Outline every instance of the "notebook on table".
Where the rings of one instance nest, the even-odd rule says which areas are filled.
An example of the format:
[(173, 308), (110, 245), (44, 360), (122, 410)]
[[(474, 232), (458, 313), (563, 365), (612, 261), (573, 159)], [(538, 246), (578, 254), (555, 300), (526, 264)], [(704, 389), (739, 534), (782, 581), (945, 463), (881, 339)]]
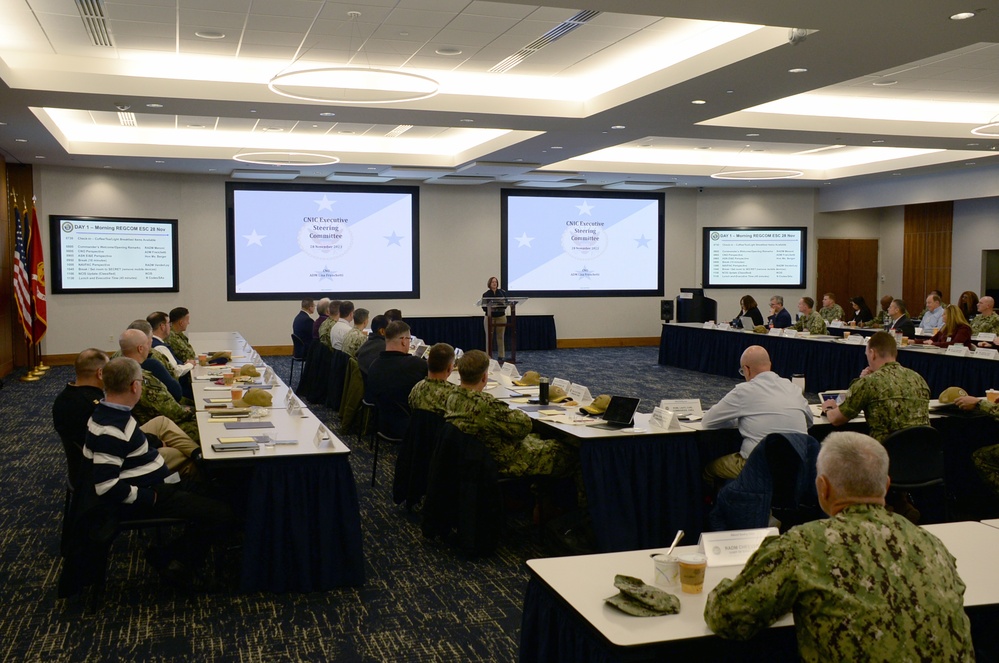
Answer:
[(612, 396), (609, 404), (603, 416), (603, 422), (591, 427), (596, 429), (613, 430), (622, 429), (634, 426), (634, 415), (641, 399), (621, 396)]

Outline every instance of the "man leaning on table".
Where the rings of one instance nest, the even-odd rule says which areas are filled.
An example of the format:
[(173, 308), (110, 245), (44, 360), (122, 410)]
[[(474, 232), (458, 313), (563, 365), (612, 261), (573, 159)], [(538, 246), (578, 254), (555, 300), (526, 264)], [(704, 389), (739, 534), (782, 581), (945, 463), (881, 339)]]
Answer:
[(790, 327), (792, 323), (791, 314), (783, 307), (783, 296), (776, 295), (770, 298), (771, 315), (768, 318), (768, 325), (773, 328), (783, 328)]
[(768, 433), (806, 433), (814, 418), (800, 388), (772, 371), (770, 358), (765, 348), (751, 345), (743, 353), (740, 360), (740, 372), (746, 381), (738, 385), (705, 413), (701, 423), (705, 430), (737, 426), (744, 440), (739, 452), (717, 458), (704, 468), (704, 480), (733, 479), (740, 474), (750, 454)]
[(812, 334), (826, 334), (827, 330), (825, 322), (821, 316), (813, 310), (814, 304), (814, 300), (809, 297), (802, 297), (798, 303), (798, 310), (802, 314), (798, 321), (793, 326), (796, 331), (807, 331)]
[(789, 612), (793, 613), (799, 653), (803, 661), (974, 661), (969, 619), (962, 608), (965, 585), (958, 574), (954, 558), (939, 539), (887, 510), (884, 499), (889, 484), (887, 451), (877, 441), (860, 433), (840, 432), (827, 437), (818, 456), (816, 486), (820, 505), (830, 517), (800, 525), (781, 536), (766, 538), (735, 580), (723, 579), (707, 598), (704, 616), (707, 625), (721, 637), (746, 641)]

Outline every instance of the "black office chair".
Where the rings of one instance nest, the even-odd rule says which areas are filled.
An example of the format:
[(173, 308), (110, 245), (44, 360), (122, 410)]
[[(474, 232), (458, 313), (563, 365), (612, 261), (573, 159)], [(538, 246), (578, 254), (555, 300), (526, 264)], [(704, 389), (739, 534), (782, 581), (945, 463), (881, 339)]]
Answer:
[(784, 434), (773, 433), (768, 436), (769, 443), (764, 448), (772, 482), (771, 515), (780, 522), (780, 532), (785, 532), (792, 527), (807, 522), (825, 517), (819, 505), (814, 483), (815, 479), (814, 463), (804, 465), (801, 458)]
[(380, 443), (384, 442), (400, 444), (404, 438), (391, 433), (394, 427), (390, 424), (393, 418), (404, 417), (407, 421), (410, 415), (408, 411), (396, 402), (388, 408), (376, 406), (375, 410), (377, 414), (377, 428), (373, 436), (373, 460), (371, 486), (375, 486)]
[(921, 507), (932, 506), (940, 506), (945, 521), (948, 513), (945, 480), (945, 459), (942, 438), (937, 430), (929, 426), (918, 426), (900, 430), (888, 436), (883, 443), (890, 459), (889, 474), (891, 481), (891, 491), (915, 493), (914, 499), (930, 490), (936, 490), (942, 497), (940, 502), (934, 503), (928, 499), (916, 504)]
[(305, 341), (293, 333), (291, 336), (293, 344), (293, 352), (289, 377), (288, 385), (293, 385), (293, 376), (296, 363), (302, 364), (304, 371), (306, 348), (307, 350), (307, 345)]
[(426, 493), (431, 460), (439, 433), (444, 423), (443, 417), (435, 412), (417, 409), (411, 413), (407, 431), (400, 446), (393, 481), (393, 499), (396, 504), (406, 503), (407, 509), (412, 509), (423, 497)]

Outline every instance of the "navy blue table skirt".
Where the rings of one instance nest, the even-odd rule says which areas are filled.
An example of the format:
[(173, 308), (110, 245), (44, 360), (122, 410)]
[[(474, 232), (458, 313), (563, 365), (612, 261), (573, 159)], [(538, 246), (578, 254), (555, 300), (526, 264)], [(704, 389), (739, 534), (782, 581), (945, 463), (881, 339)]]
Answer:
[[(464, 350), (477, 349), (485, 351), (485, 336), (483, 316), (461, 316), (457, 317), (405, 317), (404, 319), (411, 327), (413, 333), (429, 345), (439, 342), (444, 342)], [(557, 348), (557, 341), (554, 315), (523, 315), (517, 314), (517, 350), (549, 350)], [(507, 331), (507, 348), (509, 353), (511, 331)]]
[[(806, 377), (806, 391), (815, 393), (831, 389), (846, 389), (867, 365), (864, 346), (716, 330), (670, 324), (663, 324), (659, 356), (659, 364), (737, 378), (741, 354), (750, 345), (760, 345), (767, 349), (775, 372), (784, 377), (802, 373)], [(900, 349), (898, 359), (899, 363), (921, 374), (927, 382), (934, 398), (948, 386), (960, 386), (972, 394), (984, 396), (985, 390), (999, 385), (999, 361), (945, 356), (941, 353)]]
[(347, 453), (260, 459), (254, 465), (247, 506), (241, 586), (244, 591), (302, 592), (321, 591), (343, 586), (361, 586), (364, 581), (364, 566), (358, 501), (355, 482)]

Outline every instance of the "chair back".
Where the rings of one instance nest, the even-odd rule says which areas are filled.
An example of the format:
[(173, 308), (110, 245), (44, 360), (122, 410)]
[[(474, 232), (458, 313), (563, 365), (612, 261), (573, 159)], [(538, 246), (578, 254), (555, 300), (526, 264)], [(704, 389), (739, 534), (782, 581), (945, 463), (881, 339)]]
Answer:
[(939, 432), (930, 426), (917, 426), (898, 431), (888, 436), (883, 443), (888, 453), (890, 462), (889, 471), (892, 488), (909, 489), (944, 484), (945, 463), (942, 439)]
[(411, 508), (426, 494), (431, 460), (440, 431), (444, 424), (443, 416), (427, 410), (416, 409), (412, 411), (407, 429), (398, 453), (393, 484), (393, 498), (395, 503), (399, 504), (405, 501)]
[(297, 360), (304, 360), (306, 351), (307, 345), (303, 339), (293, 333), (291, 336), (293, 344), (293, 358)]
[(431, 461), (426, 498), (424, 505), (422, 531), (427, 538), (448, 537), (452, 530), (457, 530), (457, 546), (468, 555), (485, 555), (493, 552), (497, 544), (503, 516), (502, 498), (497, 467), (487, 447), (475, 437), (464, 433), (446, 421), (441, 427)]

